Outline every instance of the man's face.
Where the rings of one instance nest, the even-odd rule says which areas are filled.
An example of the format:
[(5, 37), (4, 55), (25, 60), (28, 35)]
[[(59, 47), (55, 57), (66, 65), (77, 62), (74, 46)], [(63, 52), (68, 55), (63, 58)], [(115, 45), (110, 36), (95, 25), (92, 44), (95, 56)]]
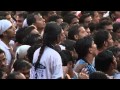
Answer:
[(5, 67), (7, 65), (6, 61), (6, 57), (4, 53), (0, 53), (0, 68)]
[(17, 16), (16, 19), (17, 27), (20, 28), (21, 28), (23, 24), (24, 18), (22, 17)]

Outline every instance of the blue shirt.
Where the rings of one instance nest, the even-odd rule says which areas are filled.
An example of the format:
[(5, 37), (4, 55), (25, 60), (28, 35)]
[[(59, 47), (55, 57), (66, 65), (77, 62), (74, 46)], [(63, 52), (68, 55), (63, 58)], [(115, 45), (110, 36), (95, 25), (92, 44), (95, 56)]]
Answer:
[(90, 74), (96, 71), (96, 70), (92, 64), (89, 64), (82, 59), (78, 60), (75, 66), (75, 68), (79, 65), (87, 63), (88, 65), (84, 68), (87, 68), (88, 74)]

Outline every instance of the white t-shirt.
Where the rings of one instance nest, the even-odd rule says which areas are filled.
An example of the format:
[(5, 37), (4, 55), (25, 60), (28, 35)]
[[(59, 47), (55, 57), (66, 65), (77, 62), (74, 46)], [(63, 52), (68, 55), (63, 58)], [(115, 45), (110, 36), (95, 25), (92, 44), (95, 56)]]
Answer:
[[(60, 56), (58, 52), (48, 47), (45, 47), (45, 49), (40, 60), (40, 68), (39, 68), (35, 71), (34, 67), (33, 65), (30, 71), (30, 79), (36, 79), (36, 78), (35, 78), (37, 74), (37, 80), (38, 79), (56, 79), (62, 77), (63, 77), (63, 76), (62, 61)], [(36, 50), (33, 57), (33, 62), (34, 64), (37, 60), (39, 55), (39, 52), (40, 48)]]
[(9, 52), (10, 48), (2, 41), (1, 40), (0, 38), (0, 47), (5, 53), (7, 61), (7, 65), (9, 65), (11, 61), (12, 57), (10, 51)]

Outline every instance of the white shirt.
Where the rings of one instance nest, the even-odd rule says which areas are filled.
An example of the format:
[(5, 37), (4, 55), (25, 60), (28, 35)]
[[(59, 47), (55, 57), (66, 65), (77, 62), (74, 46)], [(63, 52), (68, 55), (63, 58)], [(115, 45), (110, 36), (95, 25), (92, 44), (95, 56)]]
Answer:
[(10, 51), (9, 52), (10, 48), (2, 41), (1, 40), (0, 38), (0, 47), (5, 53), (7, 61), (7, 65), (9, 65), (11, 61), (12, 57)]
[[(35, 71), (34, 66), (32, 66), (32, 69), (30, 71), (30, 79), (36, 79), (35, 76), (36, 78), (36, 73), (37, 75), (37, 79), (55, 79), (62, 77), (63, 77), (63, 76), (62, 61), (60, 56), (58, 52), (48, 47), (46, 47), (42, 55), (40, 62), (41, 65), (40, 68)], [(36, 50), (33, 57), (33, 63), (35, 63), (37, 61), (39, 54), (40, 48)]]

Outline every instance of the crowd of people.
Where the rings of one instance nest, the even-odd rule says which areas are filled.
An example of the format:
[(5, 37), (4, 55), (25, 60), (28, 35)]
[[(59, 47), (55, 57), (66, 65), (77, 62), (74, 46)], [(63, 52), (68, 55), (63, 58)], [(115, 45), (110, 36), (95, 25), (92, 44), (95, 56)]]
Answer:
[(120, 79), (120, 11), (0, 11), (0, 79)]

